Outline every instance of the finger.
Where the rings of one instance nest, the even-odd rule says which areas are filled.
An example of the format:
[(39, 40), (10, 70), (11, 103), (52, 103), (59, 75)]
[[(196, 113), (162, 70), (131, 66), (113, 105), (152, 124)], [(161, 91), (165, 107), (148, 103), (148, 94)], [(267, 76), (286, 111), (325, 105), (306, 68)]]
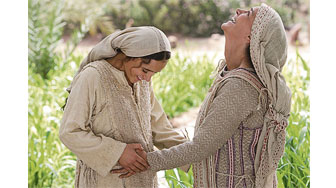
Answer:
[(129, 171), (123, 168), (121, 169), (115, 169), (110, 171), (115, 174), (117, 173), (121, 173), (124, 174), (129, 172)]
[(141, 157), (138, 155), (137, 156), (136, 161), (143, 165), (145, 168), (146, 166), (146, 170), (149, 166), (150, 165), (146, 162), (148, 161), (146, 161)]
[(144, 150), (141, 144), (132, 144), (133, 149), (135, 149)]
[(148, 170), (147, 169), (147, 168), (138, 162), (136, 160), (136, 162), (132, 164), (142, 171)]
[(144, 159), (144, 160), (149, 167), (149, 165), (147, 161), (147, 153), (145, 151), (137, 150), (136, 149), (136, 153), (143, 159)]
[(126, 168), (125, 168), (128, 172), (133, 173), (134, 173), (136, 172), (132, 170), (132, 169), (128, 167)]
[(136, 173), (126, 173), (128, 174), (123, 174), (118, 177), (120, 178), (127, 178), (135, 174)]
[(133, 163), (130, 167), (129, 165), (130, 170), (131, 168), (133, 172), (141, 172), (141, 170), (137, 168)]

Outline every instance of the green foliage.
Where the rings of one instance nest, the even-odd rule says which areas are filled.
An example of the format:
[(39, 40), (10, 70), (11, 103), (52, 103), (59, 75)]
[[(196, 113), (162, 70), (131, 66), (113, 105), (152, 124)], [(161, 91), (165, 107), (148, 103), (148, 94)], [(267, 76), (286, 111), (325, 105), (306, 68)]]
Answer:
[(188, 173), (186, 173), (180, 169), (178, 168), (174, 168), (176, 169), (166, 170), (165, 173), (165, 178), (168, 183), (170, 187), (175, 188), (192, 188), (193, 186), (193, 179), (192, 168), (189, 169)]
[[(277, 10), (283, 21), (286, 28), (288, 28), (297, 22), (307, 22), (307, 18), (306, 18), (309, 13), (309, 0), (287, 0), (283, 1), (279, 0), (269, 0), (265, 1), (259, 0), (246, 0), (242, 1), (232, 0), (225, 1), (213, 0), (172, 0), (168, 1), (164, 0), (158, 0), (154, 1), (142, 0), (127, 1), (123, 0), (116, 0), (108, 5), (104, 12), (101, 11), (105, 4), (97, 3), (92, 7), (98, 7), (100, 5), (99, 11), (102, 16), (110, 17), (111, 24), (113, 24), (114, 28), (123, 29), (127, 26), (134, 25), (132, 26), (152, 25), (157, 27), (168, 33), (176, 33), (188, 36), (194, 36), (198, 37), (209, 36), (214, 33), (222, 33), (220, 25), (234, 15), (236, 8), (249, 8), (253, 6), (259, 6), (261, 2), (265, 2), (276, 10)], [(306, 19), (302, 20), (298, 19), (298, 17), (302, 17)], [(88, 6), (86, 2), (81, 6)]]
[(88, 29), (90, 35), (94, 35), (100, 32), (107, 35), (115, 31), (113, 23), (110, 17), (106, 16), (107, 7), (113, 6), (115, 4), (115, 0), (68, 0), (65, 1), (64, 14), (64, 19), (67, 23), (66, 30), (72, 30), (76, 29), (80, 25), (87, 25)]
[(49, 72), (50, 80), (44, 80), (41, 75), (36, 73), (29, 67), (28, 93), (29, 91), (28, 118), (28, 187), (72, 187), (75, 174), (75, 156), (59, 141), (58, 132), (61, 119), (63, 113), (61, 108), (67, 95), (65, 88), (69, 85), (71, 80), (69, 75), (73, 75), (76, 67), (77, 67), (73, 61), (79, 61), (82, 57), (71, 57), (68, 62), (57, 62), (57, 71)]
[(154, 76), (153, 81), (153, 85), (156, 96), (163, 107), (167, 115), (172, 118), (178, 115), (183, 112), (185, 112), (192, 107), (196, 107), (201, 104), (212, 82), (212, 79), (210, 79), (210, 75), (214, 69), (213, 58), (211, 59), (206, 56), (201, 57), (193, 61), (190, 57), (183, 57), (177, 54), (170, 59), (165, 69), (158, 74)]
[(235, 8), (238, 8), (238, 4), (235, 0), (230, 0), (226, 2), (197, 0), (177, 0), (167, 1), (163, 0), (153, 1), (140, 0), (136, 1), (125, 1), (121, 0), (118, 5), (112, 6), (107, 15), (111, 16), (114, 25), (118, 28), (123, 29), (129, 21), (134, 22), (133, 26), (149, 25), (153, 25), (163, 30), (168, 33), (177, 33), (190, 36), (209, 36), (214, 33), (223, 33), (219, 26), (233, 14)]
[(70, 39), (66, 44), (66, 48), (62, 54), (56, 50), (60, 43), (62, 39), (63, 28), (65, 24), (63, 20), (64, 0), (29, 0), (28, 5), (28, 61), (30, 69), (36, 73), (40, 74), (44, 80), (50, 78), (49, 72), (57, 68), (56, 63), (61, 60), (66, 61), (69, 56), (73, 51), (77, 45), (84, 36), (88, 29), (85, 23), (81, 25), (72, 32)]
[(304, 17), (306, 16), (302, 16), (302, 13), (308, 14), (309, 9), (305, 10), (300, 10), (306, 7), (309, 7), (309, 0), (267, 0), (266, 3), (273, 8), (278, 12), (282, 20), (285, 27), (289, 28), (298, 22), (302, 22), (307, 23), (310, 19), (300, 20), (303, 19), (299, 17)]
[(310, 81), (310, 69), (306, 61), (302, 58), (297, 51), (297, 56), (296, 61), (290, 61), (284, 70), (286, 79), (292, 91), (292, 103), (291, 114), (289, 120), (289, 126), (287, 130), (286, 142), (284, 155), (279, 163), (278, 170), (279, 187), (293, 188), (300, 187), (310, 187), (310, 116), (309, 112), (310, 106), (310, 102), (308, 92)]
[(28, 90), (29, 94), (28, 127), (28, 187), (72, 187), (74, 174), (75, 156), (61, 144), (58, 138), (58, 131), (62, 112), (60, 108), (63, 104), (66, 96), (65, 88), (70, 84), (71, 77), (74, 73), (73, 68), (77, 67), (73, 61), (79, 62), (82, 58), (71, 56), (72, 52), (83, 37), (88, 28), (84, 25), (73, 31), (71, 38), (67, 43), (64, 51), (56, 51), (56, 48), (61, 39), (62, 29), (64, 25), (61, 15), (63, 8), (63, 0), (49, 1), (43, 1), (29, 0), (29, 71)]
[(29, 65), (33, 71), (40, 74), (44, 79), (48, 78), (48, 72), (54, 68), (57, 57), (55, 50), (61, 38), (63, 30), (63, 26), (66, 24), (62, 20), (63, 1), (61, 0), (50, 1), (46, 0), (42, 1), (36, 0), (29, 0), (28, 3), (28, 55)]

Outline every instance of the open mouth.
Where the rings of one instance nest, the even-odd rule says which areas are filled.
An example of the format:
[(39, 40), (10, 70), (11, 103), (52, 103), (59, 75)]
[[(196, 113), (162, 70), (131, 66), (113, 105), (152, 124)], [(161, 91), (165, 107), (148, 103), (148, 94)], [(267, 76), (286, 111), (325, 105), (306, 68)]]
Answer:
[(235, 24), (236, 22), (235, 16), (234, 18), (233, 16), (230, 20), (231, 22)]

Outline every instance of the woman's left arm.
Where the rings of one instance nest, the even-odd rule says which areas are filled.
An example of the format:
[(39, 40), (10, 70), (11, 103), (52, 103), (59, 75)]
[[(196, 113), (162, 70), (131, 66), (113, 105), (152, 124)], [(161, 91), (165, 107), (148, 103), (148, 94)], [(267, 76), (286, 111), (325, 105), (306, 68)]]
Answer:
[(151, 170), (155, 171), (174, 168), (183, 165), (200, 161), (213, 154), (237, 131), (240, 124), (257, 106), (257, 99), (258, 93), (250, 84), (243, 80), (236, 78), (231, 78), (226, 81), (215, 97), (204, 120), (200, 126), (192, 141), (186, 142), (177, 146), (174, 146), (169, 149), (165, 149), (158, 151), (151, 152), (147, 154), (147, 159), (150, 165)]

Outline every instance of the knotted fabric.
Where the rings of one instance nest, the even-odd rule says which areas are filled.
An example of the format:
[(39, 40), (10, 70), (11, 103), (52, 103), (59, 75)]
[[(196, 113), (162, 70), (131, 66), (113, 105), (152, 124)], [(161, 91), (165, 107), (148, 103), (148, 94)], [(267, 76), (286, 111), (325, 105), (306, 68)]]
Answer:
[(253, 23), (251, 32), (250, 51), (252, 63), (260, 80), (263, 84), (265, 88), (262, 89), (262, 94), (267, 97), (268, 101), (267, 103), (268, 109), (265, 115), (263, 128), (257, 146), (257, 150), (255, 161), (256, 187), (273, 187), (274, 184), (277, 184), (276, 179), (276, 170), (279, 162), (284, 152), (286, 133), (286, 128), (288, 124), (288, 119), (290, 112), (291, 96), (291, 92), (281, 72), (286, 61), (287, 57), (287, 44), (286, 35), (282, 21), (277, 12), (265, 4), (262, 4), (259, 8), (255, 19)]

